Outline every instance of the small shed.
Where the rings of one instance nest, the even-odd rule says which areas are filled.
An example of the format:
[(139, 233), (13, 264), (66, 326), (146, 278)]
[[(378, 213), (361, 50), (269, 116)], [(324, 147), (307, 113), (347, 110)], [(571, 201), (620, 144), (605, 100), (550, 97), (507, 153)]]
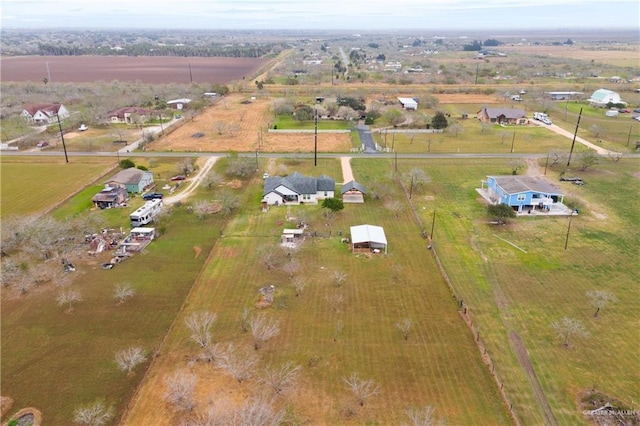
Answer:
[(368, 248), (372, 251), (383, 251), (387, 254), (387, 241), (386, 236), (382, 227), (378, 226), (365, 224), (365, 225), (354, 226), (350, 227), (352, 250), (354, 252), (358, 249)]
[(128, 194), (126, 189), (122, 187), (118, 186), (107, 186), (98, 193), (93, 196), (92, 201), (95, 207), (102, 209), (113, 208), (124, 203), (128, 200)]
[(364, 203), (364, 194), (366, 194), (365, 188), (357, 182), (353, 180), (342, 185), (341, 190), (342, 199), (344, 203)]
[(418, 104), (418, 103), (414, 98), (398, 97), (398, 100), (402, 106), (405, 110), (417, 110)]

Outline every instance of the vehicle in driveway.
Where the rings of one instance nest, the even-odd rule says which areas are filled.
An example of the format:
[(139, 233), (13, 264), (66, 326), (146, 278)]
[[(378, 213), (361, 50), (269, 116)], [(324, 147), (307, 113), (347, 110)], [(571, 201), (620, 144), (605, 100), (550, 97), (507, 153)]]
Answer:
[(186, 179), (186, 176), (184, 175), (178, 175), (174, 176), (169, 180), (174, 181), (182, 181)]
[(42, 141), (38, 142), (36, 146), (39, 148), (41, 148), (49, 146), (49, 143), (46, 141)]
[(582, 184), (584, 183), (582, 179), (583, 178), (575, 177), (566, 177), (562, 176), (564, 177), (560, 177), (560, 181), (576, 183), (576, 182), (580, 182)]
[(160, 199), (164, 198), (162, 193), (154, 192), (150, 192), (145, 194), (141, 197), (145, 200)]

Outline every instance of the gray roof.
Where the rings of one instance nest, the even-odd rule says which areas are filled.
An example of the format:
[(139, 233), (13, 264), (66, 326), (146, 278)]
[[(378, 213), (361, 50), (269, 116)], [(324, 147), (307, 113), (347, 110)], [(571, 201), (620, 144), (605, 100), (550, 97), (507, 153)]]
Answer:
[(343, 194), (348, 191), (354, 189), (355, 189), (364, 194), (366, 194), (365, 188), (362, 185), (355, 181), (351, 181), (346, 183), (341, 187), (341, 194)]
[(129, 168), (123, 170), (119, 172), (108, 180), (107, 182), (116, 182), (122, 184), (139, 184), (143, 177), (145, 172), (142, 170), (135, 168)]
[(486, 115), (490, 118), (496, 118), (500, 116), (503, 116), (508, 119), (513, 119), (524, 118), (526, 115), (524, 109), (512, 108), (486, 108), (482, 111), (484, 111)]
[(498, 185), (509, 194), (513, 194), (532, 191), (541, 193), (559, 195), (563, 195), (559, 189), (543, 180), (525, 176), (519, 176), (508, 175), (504, 176), (488, 176), (495, 179)]
[(335, 181), (331, 178), (325, 175), (323, 175), (318, 178), (305, 176), (295, 171), (294, 173), (285, 177), (278, 176), (266, 178), (265, 180), (263, 196), (273, 191), (281, 185), (299, 194), (315, 194), (319, 191), (335, 191)]

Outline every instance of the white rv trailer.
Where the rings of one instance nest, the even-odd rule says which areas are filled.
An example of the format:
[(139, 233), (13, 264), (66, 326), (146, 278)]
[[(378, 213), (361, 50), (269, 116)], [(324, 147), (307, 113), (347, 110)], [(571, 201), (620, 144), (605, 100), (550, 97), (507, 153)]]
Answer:
[(155, 199), (144, 202), (145, 204), (130, 214), (131, 227), (139, 227), (150, 223), (155, 220), (162, 208), (163, 204), (161, 199)]

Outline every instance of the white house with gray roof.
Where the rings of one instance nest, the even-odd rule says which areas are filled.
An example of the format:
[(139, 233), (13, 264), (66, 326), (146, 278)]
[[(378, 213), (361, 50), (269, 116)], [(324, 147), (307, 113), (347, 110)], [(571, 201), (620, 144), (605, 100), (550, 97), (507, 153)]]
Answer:
[(289, 205), (310, 204), (318, 204), (318, 202), (326, 198), (333, 198), (335, 194), (335, 181), (330, 177), (323, 175), (317, 178), (304, 176), (297, 172), (284, 177), (279, 176), (269, 177), (264, 180), (264, 187), (262, 203), (270, 205), (280, 205), (285, 204)]

